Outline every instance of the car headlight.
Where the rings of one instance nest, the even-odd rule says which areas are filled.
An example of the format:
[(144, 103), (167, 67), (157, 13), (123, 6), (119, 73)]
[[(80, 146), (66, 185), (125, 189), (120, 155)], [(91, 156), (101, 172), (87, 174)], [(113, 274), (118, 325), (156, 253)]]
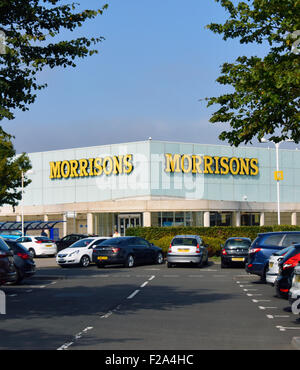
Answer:
[(69, 254), (69, 257), (74, 256), (79, 253), (79, 250), (77, 250)]

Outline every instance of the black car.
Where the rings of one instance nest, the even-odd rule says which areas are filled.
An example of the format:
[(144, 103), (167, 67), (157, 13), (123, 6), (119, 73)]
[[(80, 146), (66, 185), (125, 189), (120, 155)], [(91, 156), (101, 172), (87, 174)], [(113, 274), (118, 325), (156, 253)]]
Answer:
[(67, 235), (59, 240), (55, 241), (55, 242), (57, 246), (57, 252), (58, 252), (68, 247), (79, 240), (85, 238), (92, 236), (99, 236), (97, 235), (78, 234), (73, 233), (75, 234), (71, 234)]
[(14, 264), (13, 252), (10, 250), (8, 246), (3, 239), (0, 238), (0, 284), (3, 284), (9, 282), (15, 282), (17, 277), (16, 270)]
[(247, 261), (248, 256), (248, 252), (251, 244), (251, 239), (243, 237), (233, 237), (226, 240), (225, 244), (221, 252), (221, 268), (227, 267), (234, 264), (241, 264), (245, 265)]
[(14, 263), (16, 271), (16, 275), (17, 274), (15, 283), (20, 283), (23, 279), (31, 276), (35, 274), (36, 270), (36, 266), (31, 253), (23, 246), (15, 241), (9, 240), (5, 241), (13, 253)]
[(117, 264), (121, 264), (127, 267), (132, 267), (137, 264), (159, 264), (163, 263), (163, 256), (162, 249), (151, 244), (145, 239), (138, 237), (116, 237), (106, 240), (93, 250), (93, 260), (99, 268), (106, 265)]
[(297, 266), (300, 261), (300, 244), (295, 244), (297, 245), (292, 246), (290, 250), (285, 254), (283, 259), (278, 263), (279, 267), (279, 273), (276, 281), (275, 282), (275, 286), (276, 292), (278, 297), (281, 297), (285, 299), (289, 299), (288, 298), (289, 291), (292, 285), (293, 275), (295, 266)]

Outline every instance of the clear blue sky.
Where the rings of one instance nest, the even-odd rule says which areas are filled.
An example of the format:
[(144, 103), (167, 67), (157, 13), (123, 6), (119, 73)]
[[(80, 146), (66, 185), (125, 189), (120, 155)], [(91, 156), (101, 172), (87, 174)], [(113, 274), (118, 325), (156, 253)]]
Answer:
[(225, 61), (232, 62), (240, 55), (261, 55), (264, 51), (263, 46), (251, 45), (240, 45), (238, 40), (223, 41), (221, 37), (206, 29), (206, 25), (212, 22), (222, 22), (227, 18), (223, 8), (213, 0), (85, 0), (80, 2), (83, 8), (98, 8), (108, 1), (109, 7), (102, 16), (88, 22), (76, 32), (61, 34), (62, 38), (68, 39), (80, 36), (104, 36), (106, 40), (97, 46), (100, 53), (83, 60), (78, 60), (77, 68), (46, 70), (39, 75), (39, 82), (48, 84), (47, 88), (37, 93), (37, 99), (28, 112), (16, 112), (16, 120), (3, 122), (4, 129), (16, 137), (14, 142), (17, 152), (32, 152), (143, 140), (151, 136), (153, 140), (179, 141), (214, 144), (227, 144), (218, 140), (218, 134), (226, 127), (220, 124), (211, 125), (208, 121), (214, 108), (207, 109), (205, 102), (198, 102), (201, 98), (218, 95), (226, 90), (214, 82), (220, 73), (220, 67)]

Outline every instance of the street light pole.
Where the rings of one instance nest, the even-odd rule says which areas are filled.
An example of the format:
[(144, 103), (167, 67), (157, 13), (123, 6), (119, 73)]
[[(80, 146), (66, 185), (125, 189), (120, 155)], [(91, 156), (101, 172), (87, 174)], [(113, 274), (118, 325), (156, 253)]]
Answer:
[[(280, 182), (278, 178), (277, 179), (277, 216), (278, 224), (279, 226), (281, 222), (280, 217)], [(279, 143), (275, 143), (276, 153), (276, 170), (278, 174), (279, 168), (279, 149), (280, 141)]]
[[(280, 180), (277, 176), (277, 181), (276, 179), (277, 185), (277, 218), (278, 224), (279, 226), (281, 222), (280, 217)], [(282, 142), (293, 142), (295, 141), (291, 139), (287, 139), (287, 140), (276, 143), (273, 142), (275, 146), (276, 152), (276, 169), (278, 175), (279, 169), (279, 147)], [(269, 140), (262, 137), (261, 142), (265, 143), (269, 142)]]
[(24, 173), (22, 170), (21, 175), (21, 197), (22, 195), (21, 202), (21, 216), (22, 232), (22, 239), (24, 236)]
[(27, 172), (21, 171), (21, 215), (22, 239), (24, 236), (24, 177), (25, 173), (28, 174), (34, 174), (34, 171), (32, 170), (28, 170)]

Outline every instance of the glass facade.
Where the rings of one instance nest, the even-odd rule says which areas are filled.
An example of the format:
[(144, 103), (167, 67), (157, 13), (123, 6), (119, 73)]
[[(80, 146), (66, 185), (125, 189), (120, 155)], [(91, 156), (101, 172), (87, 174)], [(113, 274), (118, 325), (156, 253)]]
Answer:
[(161, 227), (166, 226), (204, 226), (203, 219), (203, 212), (199, 211), (199, 212), (184, 211), (180, 212), (151, 212), (151, 222), (152, 226), (157, 226)]

